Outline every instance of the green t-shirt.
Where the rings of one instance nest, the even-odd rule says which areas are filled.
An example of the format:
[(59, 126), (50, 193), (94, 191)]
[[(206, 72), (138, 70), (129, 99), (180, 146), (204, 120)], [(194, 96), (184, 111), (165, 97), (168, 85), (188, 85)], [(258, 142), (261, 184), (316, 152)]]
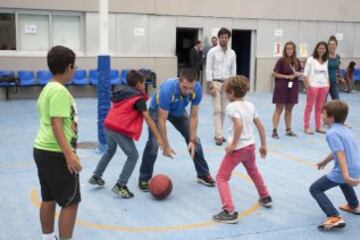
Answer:
[(40, 95), (37, 103), (37, 107), (39, 115), (40, 121), (40, 127), (37, 135), (35, 140), (34, 147), (39, 149), (56, 152), (62, 152), (62, 151), (56, 139), (52, 129), (51, 122), (51, 117), (59, 117), (63, 118), (64, 126), (63, 126), (66, 138), (67, 141), (73, 150), (77, 149), (76, 148), (77, 138), (77, 115), (76, 104), (73, 97), (67, 89), (60, 83), (51, 81), (45, 86)]
[(338, 70), (341, 64), (340, 56), (338, 55), (337, 54), (335, 58), (328, 57), (328, 70), (330, 83), (336, 83), (337, 79)]

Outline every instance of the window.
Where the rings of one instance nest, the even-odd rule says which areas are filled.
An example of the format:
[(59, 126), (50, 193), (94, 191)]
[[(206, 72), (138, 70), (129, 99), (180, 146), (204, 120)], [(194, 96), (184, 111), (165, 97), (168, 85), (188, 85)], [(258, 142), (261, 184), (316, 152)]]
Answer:
[(15, 14), (9, 13), (0, 13), (0, 50), (16, 50), (16, 31), (15, 18)]
[(83, 17), (81, 13), (71, 13), (35, 11), (26, 11), (12, 12), (12, 10), (3, 10), (0, 13), (0, 54), (8, 54), (7, 50), (18, 50), (14, 53), (27, 53), (34, 52), (34, 54), (47, 52), (52, 46), (61, 45), (65, 46), (76, 52), (81, 52), (83, 48)]
[(50, 45), (49, 42), (49, 15), (37, 15), (19, 14), (19, 27), (18, 31), (19, 43), (20, 44), (19, 49), (25, 51), (48, 51)]
[(80, 51), (81, 49), (81, 20), (80, 16), (63, 16), (53, 15), (52, 19), (53, 29), (52, 27), (53, 37), (53, 46), (58, 45), (62, 45), (67, 47), (75, 51)]

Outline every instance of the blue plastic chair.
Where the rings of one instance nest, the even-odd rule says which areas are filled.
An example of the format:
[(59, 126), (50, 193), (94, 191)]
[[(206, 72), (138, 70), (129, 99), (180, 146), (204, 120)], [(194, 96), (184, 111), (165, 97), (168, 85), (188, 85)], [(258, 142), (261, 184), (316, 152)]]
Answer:
[(99, 74), (97, 70), (95, 69), (91, 69), (89, 72), (89, 80), (91, 85), (98, 85), (98, 80)]
[(89, 80), (87, 78), (87, 74), (86, 70), (76, 70), (74, 74), (74, 76), (72, 80), (72, 84), (77, 85), (86, 86), (84, 85), (89, 85)]
[(41, 86), (43, 86), (47, 84), (51, 79), (53, 77), (50, 71), (44, 70), (39, 70), (41, 71), (37, 71), (36, 74), (37, 83)]
[(354, 76), (354, 81), (360, 81), (360, 69), (355, 69)]
[(112, 69), (110, 72), (110, 81), (111, 85), (116, 85), (121, 84), (121, 82), (119, 76), (119, 71), (117, 70)]
[[(4, 76), (15, 76), (15, 72), (13, 71), (0, 71), (0, 78)], [(0, 87), (5, 87), (12, 86), (16, 85), (14, 83), (10, 83), (0, 82)]]
[(340, 76), (344, 79), (345, 79), (345, 75), (346, 71), (345, 69), (340, 69)]
[(36, 81), (34, 77), (34, 72), (32, 71), (21, 70), (19, 71), (18, 71), (17, 75), (20, 80), (20, 86), (32, 86), (36, 85)]
[(128, 69), (124, 69), (122, 70), (121, 71), (121, 76), (120, 78), (121, 84), (127, 84), (127, 76), (129, 71)]

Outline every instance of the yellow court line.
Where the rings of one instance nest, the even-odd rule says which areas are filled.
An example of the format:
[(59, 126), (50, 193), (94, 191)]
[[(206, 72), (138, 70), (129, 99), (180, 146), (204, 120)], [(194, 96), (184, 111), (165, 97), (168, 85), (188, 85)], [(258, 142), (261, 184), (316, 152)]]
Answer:
[[(121, 226), (101, 224), (94, 223), (84, 220), (77, 220), (76, 223), (77, 225), (89, 228), (101, 230), (123, 231), (136, 233), (145, 232), (162, 232), (173, 231), (188, 230), (192, 229), (208, 227), (213, 225), (220, 224), (213, 221), (208, 221), (197, 223), (184, 225), (166, 226), (157, 226), (141, 227)], [(40, 208), (41, 201), (38, 196), (39, 195), (37, 190), (34, 187), (30, 192), (30, 197), (32, 204), (38, 208)], [(238, 219), (245, 217), (256, 211), (260, 206), (257, 202), (249, 208), (239, 213)], [(246, 181), (250, 181), (250, 178), (238, 172), (234, 172), (234, 175)], [(55, 215), (58, 217), (58, 214)]]
[(309, 166), (313, 168), (316, 168), (316, 163), (311, 162), (313, 161), (301, 159), (285, 153), (282, 153), (271, 148), (268, 153), (271, 155), (276, 155), (284, 158), (289, 160), (297, 162), (303, 165)]

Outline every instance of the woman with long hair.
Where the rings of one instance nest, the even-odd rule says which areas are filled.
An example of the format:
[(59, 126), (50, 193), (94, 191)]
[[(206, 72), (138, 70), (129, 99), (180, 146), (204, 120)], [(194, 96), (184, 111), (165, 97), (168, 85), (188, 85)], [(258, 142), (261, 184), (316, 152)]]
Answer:
[(356, 63), (353, 61), (351, 61), (346, 69), (345, 78), (345, 83), (346, 85), (345, 92), (350, 93), (356, 91), (356, 87), (354, 83), (354, 77), (355, 67)]
[(340, 77), (339, 69), (341, 64), (341, 57), (336, 52), (338, 42), (335, 36), (330, 36), (328, 43), (329, 54), (328, 63), (329, 80), (330, 86), (329, 93), (332, 99), (332, 100), (336, 100), (340, 99), (339, 94), (338, 84), (339, 80), (343, 82), (345, 81)]
[(307, 96), (306, 105), (304, 113), (304, 132), (307, 134), (313, 134), (313, 132), (310, 128), (310, 117), (314, 104), (315, 106), (315, 122), (316, 132), (325, 134), (327, 132), (322, 128), (321, 123), (321, 110), (325, 102), (325, 100), (329, 90), (329, 83), (328, 60), (329, 52), (327, 43), (321, 40), (316, 46), (313, 52), (312, 56), (307, 59), (304, 71), (304, 83), (307, 90)]
[(273, 74), (275, 81), (275, 86), (273, 96), (273, 103), (276, 105), (272, 120), (273, 124), (273, 128), (272, 137), (279, 140), (279, 136), (277, 130), (282, 112), (285, 108), (285, 115), (286, 135), (291, 136), (297, 136), (292, 130), (291, 126), (292, 114), (292, 110), (294, 105), (298, 103), (299, 83), (298, 77), (302, 74), (300, 72), (301, 66), (300, 62), (296, 55), (296, 45), (290, 41), (285, 44), (283, 51), (283, 55), (277, 62), (274, 69)]

